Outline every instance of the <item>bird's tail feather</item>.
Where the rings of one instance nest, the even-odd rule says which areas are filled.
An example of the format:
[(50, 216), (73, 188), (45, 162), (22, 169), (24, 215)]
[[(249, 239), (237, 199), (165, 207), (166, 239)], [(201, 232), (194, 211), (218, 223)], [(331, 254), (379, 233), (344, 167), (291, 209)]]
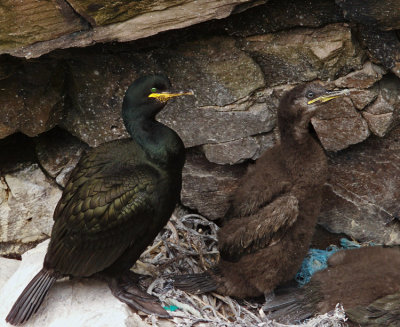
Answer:
[(218, 283), (215, 278), (215, 273), (211, 271), (205, 271), (207, 272), (197, 274), (193, 274), (179, 275), (173, 276), (174, 286), (177, 288), (193, 294), (200, 294), (213, 291), (218, 288)]
[(42, 269), (30, 282), (25, 288), (14, 304), (6, 318), (7, 322), (13, 325), (18, 325), (24, 323), (38, 310), (50, 288), (56, 280), (58, 278), (45, 269)]
[(275, 297), (263, 306), (263, 310), (269, 313), (268, 317), (282, 323), (294, 324), (310, 317), (316, 313), (316, 305), (320, 299), (321, 296), (317, 285), (308, 285), (302, 288), (290, 288), (280, 289), (275, 291)]

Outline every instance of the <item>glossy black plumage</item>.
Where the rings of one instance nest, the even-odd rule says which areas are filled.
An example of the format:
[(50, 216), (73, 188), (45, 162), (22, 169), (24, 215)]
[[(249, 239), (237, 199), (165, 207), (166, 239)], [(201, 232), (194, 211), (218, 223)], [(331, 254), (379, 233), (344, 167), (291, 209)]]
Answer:
[(241, 180), (238, 188), (231, 199), (231, 206), (225, 217), (221, 228), (218, 233), (220, 260), (216, 268), (202, 274), (175, 276), (175, 286), (187, 291), (199, 293), (214, 290), (220, 293), (240, 298), (259, 296), (272, 291), (277, 285), (287, 282), (295, 276), (308, 249), (314, 230), (320, 208), (322, 189), (327, 177), (327, 160), (323, 149), (320, 144), (310, 132), (309, 128), (310, 120), (323, 103), (346, 93), (345, 91), (329, 92), (317, 84), (296, 86), (282, 97), (278, 110), (278, 125), (281, 137), (280, 143), (265, 152), (248, 170)]
[(171, 129), (155, 120), (155, 115), (164, 107), (167, 99), (184, 93), (167, 93), (171, 86), (168, 78), (163, 75), (152, 75), (137, 79), (128, 89), (124, 98), (122, 114), (125, 125), (132, 138), (109, 142), (87, 152), (81, 159), (72, 173), (54, 213), (54, 224), (51, 238), (42, 270), (26, 288), (14, 305), (6, 319), (11, 324), (20, 324), (27, 320), (38, 308), (48, 290), (57, 278), (64, 276), (85, 277), (97, 274), (107, 281), (114, 295), (133, 308), (167, 317), (166, 311), (149, 295), (137, 288), (135, 277), (129, 272), (130, 268), (167, 222), (179, 199), (181, 187), (181, 173), (185, 158), (184, 146), (178, 135)]

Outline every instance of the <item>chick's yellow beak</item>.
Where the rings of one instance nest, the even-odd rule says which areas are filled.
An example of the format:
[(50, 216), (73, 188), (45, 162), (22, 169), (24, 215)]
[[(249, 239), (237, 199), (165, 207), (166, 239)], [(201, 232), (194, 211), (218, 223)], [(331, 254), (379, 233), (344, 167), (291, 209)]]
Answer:
[(326, 94), (323, 95), (311, 100), (306, 103), (309, 104), (310, 104), (318, 102), (322, 103), (327, 102), (331, 100), (339, 97), (348, 96), (350, 93), (351, 92), (347, 89), (343, 89), (345, 90), (333, 91), (327, 91)]
[(189, 91), (187, 92), (183, 92), (171, 93), (167, 92), (155, 93), (150, 93), (148, 97), (152, 98), (156, 98), (158, 101), (162, 102), (166, 102), (172, 98), (187, 95), (194, 95), (193, 91)]

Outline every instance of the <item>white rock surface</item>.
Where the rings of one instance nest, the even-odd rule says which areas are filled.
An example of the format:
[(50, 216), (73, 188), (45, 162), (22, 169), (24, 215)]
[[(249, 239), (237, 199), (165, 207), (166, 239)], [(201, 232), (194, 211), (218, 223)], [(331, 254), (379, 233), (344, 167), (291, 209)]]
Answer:
[[(38, 312), (23, 326), (28, 327), (95, 327), (125, 326), (130, 327), (137, 326), (141, 327), (148, 326), (139, 316), (128, 308), (128, 306), (116, 299), (111, 293), (107, 285), (100, 281), (92, 279), (84, 279), (80, 280), (64, 280), (56, 282), (50, 290)], [(12, 270), (17, 263), (20, 267), (8, 280), (0, 290), (0, 327), (12, 326), (5, 322), (5, 318), (14, 303), (24, 288), (38, 271), (41, 269), (44, 257), (47, 249), (48, 241), (41, 243), (35, 248), (25, 253), (21, 264), (15, 260), (3, 259), (8, 261)], [(0, 271), (3, 277), (3, 267)], [(4, 262), (0, 260), (0, 265)]]
[(0, 291), (3, 286), (8, 280), (15, 272), (17, 270), (21, 263), (21, 261), (17, 260), (0, 257)]
[(54, 209), (61, 195), (61, 190), (45, 176), (36, 163), (30, 166), (19, 171), (7, 174), (0, 179), (0, 242), (7, 244), (2, 247), (2, 254), (14, 252), (13, 249), (17, 249), (20, 244), (33, 242), (42, 240), (49, 237), (53, 223), (52, 217)]

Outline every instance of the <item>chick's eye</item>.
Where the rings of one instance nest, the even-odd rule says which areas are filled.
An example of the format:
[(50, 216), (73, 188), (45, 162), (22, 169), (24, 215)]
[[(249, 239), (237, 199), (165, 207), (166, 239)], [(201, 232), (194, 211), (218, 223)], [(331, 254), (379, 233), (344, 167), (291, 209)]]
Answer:
[(157, 92), (157, 88), (153, 88), (155, 87), (151, 88), (151, 92), (153, 93)]
[(312, 99), (315, 95), (313, 91), (307, 91), (306, 96), (308, 99)]

